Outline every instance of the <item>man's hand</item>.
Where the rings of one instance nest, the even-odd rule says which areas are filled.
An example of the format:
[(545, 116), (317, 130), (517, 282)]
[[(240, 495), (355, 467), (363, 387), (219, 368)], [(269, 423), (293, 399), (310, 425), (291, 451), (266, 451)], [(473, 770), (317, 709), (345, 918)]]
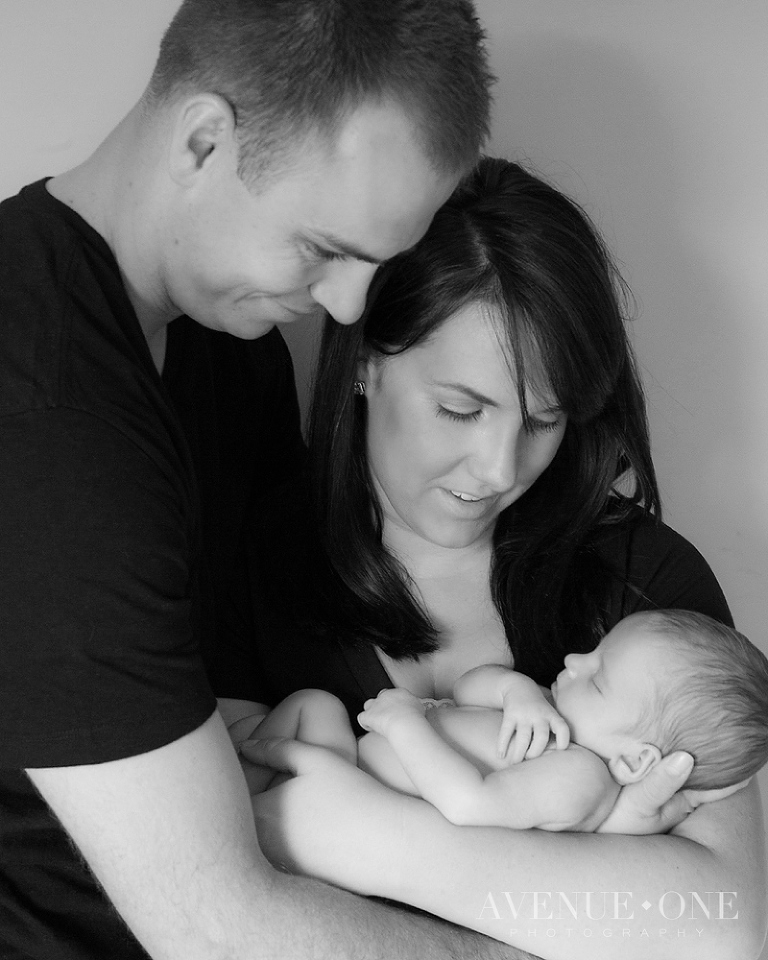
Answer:
[[(394, 808), (406, 798), (388, 789), (330, 750), (292, 740), (274, 738), (243, 744), (242, 752), (251, 761), (290, 775), (292, 779), (251, 798), (259, 843), (267, 858), (280, 869), (315, 877), (366, 895), (381, 893), (373, 885), (374, 879), (383, 880), (383, 871), (396, 868), (387, 855), (386, 830), (401, 822), (402, 817)], [(366, 849), (366, 857), (361, 859), (360, 850)]]

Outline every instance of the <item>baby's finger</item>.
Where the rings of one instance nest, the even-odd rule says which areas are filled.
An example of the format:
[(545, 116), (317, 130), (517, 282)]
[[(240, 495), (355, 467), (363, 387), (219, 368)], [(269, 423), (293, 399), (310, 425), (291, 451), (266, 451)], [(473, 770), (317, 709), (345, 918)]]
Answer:
[(509, 746), (517, 724), (516, 718), (512, 716), (503, 715), (497, 743), (497, 754), (501, 758), (506, 756)]
[(570, 742), (570, 729), (567, 723), (563, 718), (558, 716), (552, 719), (551, 724), (552, 733), (555, 735), (556, 748), (559, 750), (566, 749)]
[(370, 731), (371, 727), (369, 719), (369, 714), (365, 711), (358, 714), (357, 719), (360, 726), (364, 729)]
[(526, 759), (532, 759), (541, 755), (544, 751), (549, 741), (550, 729), (550, 725), (548, 721), (539, 721), (534, 726), (531, 741), (525, 756)]
[(532, 732), (530, 724), (518, 725), (514, 739), (510, 748), (509, 761), (514, 764), (521, 762), (525, 757), (528, 749), (531, 742)]

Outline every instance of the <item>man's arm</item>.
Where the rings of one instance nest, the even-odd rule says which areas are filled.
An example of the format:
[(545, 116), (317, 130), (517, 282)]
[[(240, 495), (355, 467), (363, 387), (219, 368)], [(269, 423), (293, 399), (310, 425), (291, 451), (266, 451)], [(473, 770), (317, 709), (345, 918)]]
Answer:
[(475, 957), (490, 960), (519, 957), (480, 936), (425, 917), (398, 914), (394, 924), (392, 910), (313, 881), (276, 872), (265, 860), (257, 842), (246, 785), (220, 717), (216, 712), (201, 728), (173, 743), (140, 756), (94, 765), (28, 770), (30, 778), (66, 828), (129, 927), (155, 960), (210, 960), (221, 957), (272, 960), (276, 957), (364, 960), (368, 957), (425, 958)]

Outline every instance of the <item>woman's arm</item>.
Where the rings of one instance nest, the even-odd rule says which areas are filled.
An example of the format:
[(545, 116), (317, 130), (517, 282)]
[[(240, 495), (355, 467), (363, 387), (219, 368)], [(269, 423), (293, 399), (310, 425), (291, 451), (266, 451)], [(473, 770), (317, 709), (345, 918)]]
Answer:
[[(662, 960), (755, 960), (765, 937), (766, 884), (762, 821), (758, 790), (754, 784), (726, 799), (702, 806), (669, 835), (651, 836), (558, 833), (453, 826), (427, 803), (388, 790), (369, 778), (357, 783), (354, 798), (316, 764), (307, 765), (304, 744), (263, 744), (254, 759), (277, 764), (301, 775), (254, 800), (260, 840), (268, 855), (300, 871), (367, 894), (398, 899), (550, 960)], [(322, 822), (334, 843), (321, 842), (313, 825)]]

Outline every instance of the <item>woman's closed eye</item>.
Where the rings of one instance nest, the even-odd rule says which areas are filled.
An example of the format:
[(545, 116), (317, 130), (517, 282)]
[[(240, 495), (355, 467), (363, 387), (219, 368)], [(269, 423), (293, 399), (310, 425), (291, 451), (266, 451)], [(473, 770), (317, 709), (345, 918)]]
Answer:
[(555, 431), (561, 426), (562, 418), (558, 417), (553, 420), (546, 420), (530, 417), (528, 419), (527, 431), (532, 434), (546, 433)]
[(436, 408), (436, 412), (438, 416), (447, 418), (455, 422), (466, 423), (476, 421), (481, 417), (483, 412), (482, 408), (469, 411), (463, 411), (455, 410), (442, 404), (437, 404)]

